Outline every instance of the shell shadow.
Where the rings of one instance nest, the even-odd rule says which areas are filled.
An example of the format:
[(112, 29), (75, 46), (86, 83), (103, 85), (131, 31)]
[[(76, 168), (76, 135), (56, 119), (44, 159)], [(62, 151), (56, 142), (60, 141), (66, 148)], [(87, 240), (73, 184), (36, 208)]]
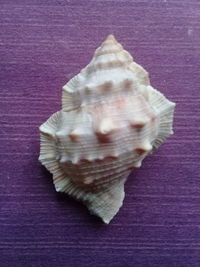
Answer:
[[(107, 226), (108, 225), (104, 224), (100, 218), (90, 213), (87, 208), (82, 202), (75, 199), (71, 197), (64, 193), (58, 192), (56, 192), (52, 181), (52, 174), (43, 166), (40, 167), (41, 174), (44, 178), (43, 181), (43, 185), (44, 183), (46, 187), (50, 186), (48, 190), (50, 194), (54, 194), (55, 198), (55, 202), (56, 201), (58, 205), (62, 210), (66, 208), (66, 210), (69, 209), (72, 214), (72, 216), (77, 218), (76, 219), (80, 222), (80, 226), (82, 223), (87, 224), (96, 228), (103, 228)], [(67, 219), (68, 214), (66, 211), (66, 221)]]
[(103, 227), (105, 225), (101, 220), (100, 218), (90, 213), (87, 208), (82, 202), (75, 199), (71, 197), (64, 193), (59, 193), (56, 193), (56, 199), (61, 207), (71, 206), (70, 207), (70, 209), (73, 209), (73, 215), (75, 215), (80, 221), (80, 225), (84, 219), (84, 224), (92, 224), (99, 228), (99, 227)]

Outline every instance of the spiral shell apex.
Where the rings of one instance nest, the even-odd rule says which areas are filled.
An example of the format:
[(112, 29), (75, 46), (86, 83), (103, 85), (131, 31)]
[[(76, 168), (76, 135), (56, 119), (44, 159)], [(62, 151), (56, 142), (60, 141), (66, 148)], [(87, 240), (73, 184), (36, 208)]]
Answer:
[(142, 160), (162, 143), (173, 133), (172, 129), (173, 115), (175, 104), (167, 99), (150, 85), (148, 74), (141, 66), (134, 62), (132, 57), (116, 40), (113, 35), (109, 35), (99, 48), (97, 48), (90, 63), (84, 68), (63, 87), (62, 104), (62, 110), (55, 113), (44, 123), (40, 126), (41, 140), (40, 154), (39, 161), (52, 173), (55, 187), (58, 192), (64, 192), (73, 197), (84, 202), (92, 213), (100, 217), (105, 223), (109, 223), (122, 205), (124, 197), (124, 183), (132, 170), (141, 166)]

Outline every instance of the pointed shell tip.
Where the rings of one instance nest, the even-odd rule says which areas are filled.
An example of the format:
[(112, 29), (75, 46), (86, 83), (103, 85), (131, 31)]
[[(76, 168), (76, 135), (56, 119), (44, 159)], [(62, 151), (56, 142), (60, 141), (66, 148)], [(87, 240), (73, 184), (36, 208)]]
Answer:
[(109, 34), (106, 39), (106, 41), (115, 41), (116, 43), (116, 40), (113, 34)]
[(110, 223), (111, 219), (109, 220), (110, 219), (101, 218), (104, 223), (108, 225)]

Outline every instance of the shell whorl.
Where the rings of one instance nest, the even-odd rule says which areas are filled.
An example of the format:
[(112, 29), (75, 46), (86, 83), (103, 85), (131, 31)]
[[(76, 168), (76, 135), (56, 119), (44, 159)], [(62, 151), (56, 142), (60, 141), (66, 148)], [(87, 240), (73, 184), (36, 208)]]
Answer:
[[(68, 82), (63, 88), (63, 109), (67, 111), (78, 107), (103, 101), (108, 101), (112, 98), (134, 93), (136, 91), (146, 91), (144, 85), (149, 85), (148, 74), (144, 69), (133, 62), (133, 58), (127, 51), (123, 49), (122, 45), (117, 42), (113, 35), (109, 35), (99, 48), (97, 48), (91, 61), (82, 71)], [(141, 78), (138, 80), (139, 74)], [(118, 75), (120, 71), (121, 75)]]

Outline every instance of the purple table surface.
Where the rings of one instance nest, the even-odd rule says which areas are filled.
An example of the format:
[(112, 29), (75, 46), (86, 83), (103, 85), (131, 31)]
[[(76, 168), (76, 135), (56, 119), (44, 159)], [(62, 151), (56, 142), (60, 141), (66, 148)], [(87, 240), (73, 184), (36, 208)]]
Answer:
[[(0, 266), (38, 266), (68, 266), (107, 266), (118, 267), (123, 266), (200, 267), (200, 180), (199, 174), (200, 150), (199, 130), (200, 123), (200, 1), (196, 0), (114, 0), (97, 1), (89, 0), (78, 1), (66, 0), (0, 0), (0, 108), (0, 152), (1, 163), (0, 180)], [(52, 177), (38, 161), (39, 145), (39, 135), (38, 126), (52, 114), (61, 108), (61, 88), (70, 78), (89, 62), (94, 51), (109, 33), (114, 33), (116, 37), (134, 57), (136, 61), (149, 71), (152, 85), (177, 104), (175, 112), (174, 135), (152, 155), (144, 160), (142, 168), (131, 174), (125, 187), (126, 195), (123, 206), (110, 225), (105, 225), (97, 218), (89, 214), (85, 207), (67, 196), (56, 193), (52, 181)]]

